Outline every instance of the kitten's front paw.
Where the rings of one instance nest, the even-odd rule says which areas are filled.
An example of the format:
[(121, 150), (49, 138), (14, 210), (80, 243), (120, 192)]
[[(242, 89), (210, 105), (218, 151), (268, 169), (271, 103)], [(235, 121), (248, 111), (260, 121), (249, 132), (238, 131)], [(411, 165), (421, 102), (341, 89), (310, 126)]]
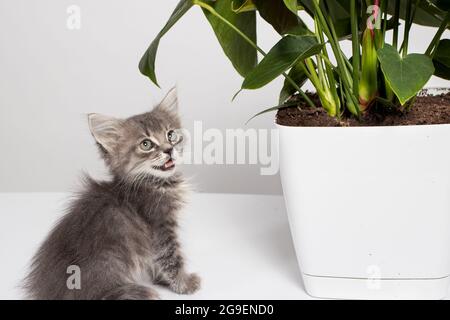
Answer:
[(193, 273), (192, 274), (186, 275), (183, 277), (174, 290), (175, 291), (180, 294), (191, 294), (199, 290), (200, 289), (201, 281), (200, 277), (197, 274)]
[(191, 294), (199, 290), (201, 285), (201, 278), (195, 273), (193, 273), (188, 276), (187, 285), (187, 289), (186, 293), (189, 294)]

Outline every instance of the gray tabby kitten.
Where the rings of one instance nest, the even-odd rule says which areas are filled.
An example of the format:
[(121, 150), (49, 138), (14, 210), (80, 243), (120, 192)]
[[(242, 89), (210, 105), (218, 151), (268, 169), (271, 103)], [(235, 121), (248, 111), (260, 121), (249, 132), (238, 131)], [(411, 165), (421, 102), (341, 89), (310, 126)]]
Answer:
[[(37, 299), (158, 299), (158, 294), (150, 284), (161, 284), (180, 294), (191, 294), (200, 288), (200, 277), (186, 272), (177, 237), (177, 214), (183, 203), (183, 177), (176, 170), (176, 161), (182, 145), (181, 124), (177, 112), (177, 93), (172, 89), (160, 104), (150, 112), (128, 118), (123, 120), (97, 114), (89, 114), (88, 119), (91, 132), (112, 175), (111, 181), (98, 182), (86, 177), (85, 189), (71, 205), (67, 213), (56, 225), (38, 251), (32, 262), (31, 271), (25, 280), (25, 288), (30, 298)], [(80, 267), (80, 289), (67, 284), (71, 275), (69, 266)]]

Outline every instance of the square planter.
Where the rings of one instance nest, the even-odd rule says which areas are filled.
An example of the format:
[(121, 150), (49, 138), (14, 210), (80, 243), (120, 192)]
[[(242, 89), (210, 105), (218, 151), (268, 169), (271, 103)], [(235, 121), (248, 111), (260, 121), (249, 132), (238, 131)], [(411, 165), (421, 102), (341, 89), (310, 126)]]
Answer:
[(298, 260), (307, 292), (312, 296), (328, 298), (373, 299), (441, 299), (447, 294), (450, 269), (450, 125), (403, 126), (395, 127), (353, 127), (343, 128), (291, 127), (278, 125), (280, 133), (280, 171), (290, 226)]

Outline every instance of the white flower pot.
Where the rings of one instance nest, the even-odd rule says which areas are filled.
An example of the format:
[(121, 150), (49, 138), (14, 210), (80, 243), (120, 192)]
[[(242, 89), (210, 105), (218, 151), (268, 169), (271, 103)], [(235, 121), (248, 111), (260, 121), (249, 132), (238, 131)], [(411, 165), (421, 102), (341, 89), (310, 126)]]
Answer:
[(447, 294), (450, 269), (450, 125), (437, 125), (390, 127), (358, 127), (342, 128), (290, 127), (277, 125), (280, 131), (280, 173), (292, 235), (306, 290), (311, 296), (331, 298), (370, 299), (441, 299)]

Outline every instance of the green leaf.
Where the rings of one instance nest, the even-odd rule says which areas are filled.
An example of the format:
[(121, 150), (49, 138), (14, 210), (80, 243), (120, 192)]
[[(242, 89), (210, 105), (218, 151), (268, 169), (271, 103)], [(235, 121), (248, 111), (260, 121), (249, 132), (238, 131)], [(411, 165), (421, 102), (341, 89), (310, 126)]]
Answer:
[(173, 12), (166, 24), (163, 28), (158, 34), (142, 57), (139, 64), (139, 69), (142, 74), (148, 76), (153, 83), (159, 86), (156, 78), (155, 69), (155, 64), (156, 54), (158, 49), (159, 43), (161, 39), (180, 18), (190, 9), (193, 5), (191, 0), (181, 0)]
[(435, 68), (435, 75), (444, 79), (450, 80), (450, 39), (445, 39), (440, 41), (437, 47), (435, 52), (433, 61)]
[[(446, 4), (443, 3), (447, 1), (437, 0), (421, 0), (417, 9), (413, 22), (417, 24), (426, 26), (439, 27), (444, 19), (448, 9), (445, 10)], [(406, 0), (400, 0), (400, 18), (405, 20), (406, 10)], [(392, 15), (394, 12), (395, 5), (395, 1), (388, 1), (388, 13)]]
[(443, 11), (450, 11), (450, 2), (447, 0), (433, 0), (434, 4)]
[(447, 66), (440, 63), (436, 61), (433, 61), (435, 69), (435, 73), (434, 75), (441, 78), (446, 80), (450, 80), (450, 67)]
[[(253, 47), (238, 34), (218, 18), (203, 8), (204, 13), (212, 27), (221, 46), (224, 52), (231, 62), (236, 70), (244, 77), (254, 68), (257, 63), (257, 50)], [(232, 9), (232, 0), (218, 0), (210, 4), (219, 14), (235, 26), (240, 30), (256, 44), (256, 12), (251, 12), (235, 13)]]
[(389, 45), (385, 45), (384, 47), (378, 50), (378, 58), (380, 62), (382, 71), (385, 76), (387, 81), (393, 90), (402, 105), (417, 94), (425, 85), (433, 74), (434, 72), (434, 67), (431, 58), (426, 55), (420, 54), (410, 54), (403, 58), (400, 56), (395, 48)]
[(450, 2), (447, 0), (423, 0), (420, 5), (423, 9), (436, 16), (441, 16), (445, 15), (446, 12), (450, 10)]
[(284, 34), (286, 35), (290, 35), (301, 36), (310, 35), (308, 36), (314, 35), (310, 30), (303, 25), (300, 24), (290, 29)]
[[(417, 8), (413, 22), (417, 24), (428, 26), (438, 27), (444, 19), (447, 12), (450, 6), (450, 1), (446, 0), (421, 0), (418, 8)], [(350, 24), (350, 0), (329, 0), (327, 1), (322, 1), (328, 8), (329, 14), (333, 22), (337, 34), (339, 38), (345, 37), (351, 33)], [(313, 0), (298, 0), (303, 5), (310, 16), (313, 16), (314, 12)], [(400, 17), (404, 20), (406, 9), (406, 0), (400, 0)], [(386, 0), (388, 5), (387, 11), (391, 15), (393, 15), (395, 6), (395, 1), (391, 0)], [(366, 25), (365, 17), (359, 17), (362, 26)], [(392, 28), (394, 25), (388, 25), (388, 30)], [(365, 1), (357, 1), (361, 3)]]
[[(327, 11), (332, 21), (337, 35), (339, 39), (344, 39), (352, 35), (351, 27), (350, 4), (350, 0), (334, 0), (324, 2), (324, 5), (326, 5)], [(314, 17), (315, 11), (313, 3), (316, 0), (300, 0), (301, 4), (305, 7), (306, 12), (312, 17)], [(360, 21), (362, 17), (358, 17)]]
[(306, 25), (298, 16), (288, 9), (284, 3), (280, 0), (254, 0), (259, 13), (262, 18), (272, 25), (277, 32), (282, 35), (289, 33), (291, 29), (296, 29), (298, 34), (298, 29), (303, 29), (303, 33), (307, 33), (309, 31)]
[(297, 0), (283, 0), (286, 7), (292, 12), (297, 16), (298, 6)]
[(448, 67), (450, 67), (450, 39), (444, 39), (439, 42), (439, 43), (434, 54), (434, 59)]
[[(307, 79), (307, 75), (305, 74), (304, 69), (302, 65), (304, 61), (299, 61), (292, 67), (288, 74), (289, 77), (300, 87), (302, 87), (304, 83), (305, 83)], [(279, 98), (279, 103), (282, 104), (291, 96), (295, 93), (297, 92), (297, 90), (291, 83), (291, 82), (286, 79), (285, 79)]]
[[(256, 7), (253, 1), (254, 0), (247, 0), (241, 1), (243, 0), (239, 1), (233, 1), (232, 4), (232, 8), (233, 12), (237, 13), (241, 13), (245, 12), (252, 11), (256, 10)], [(236, 4), (236, 3), (238, 3), (237, 7)]]
[(270, 82), (294, 65), (298, 61), (319, 53), (324, 45), (317, 42), (316, 36), (296, 36), (288, 35), (281, 39), (267, 54), (264, 58), (246, 77), (242, 85), (242, 89), (256, 89), (261, 87)]
[[(329, 1), (323, 2), (328, 7), (330, 16), (334, 22), (340, 19), (350, 19), (350, 0), (335, 0), (331, 1), (327, 0)], [(300, 0), (300, 2), (311, 16), (315, 13), (313, 2), (317, 0)]]

